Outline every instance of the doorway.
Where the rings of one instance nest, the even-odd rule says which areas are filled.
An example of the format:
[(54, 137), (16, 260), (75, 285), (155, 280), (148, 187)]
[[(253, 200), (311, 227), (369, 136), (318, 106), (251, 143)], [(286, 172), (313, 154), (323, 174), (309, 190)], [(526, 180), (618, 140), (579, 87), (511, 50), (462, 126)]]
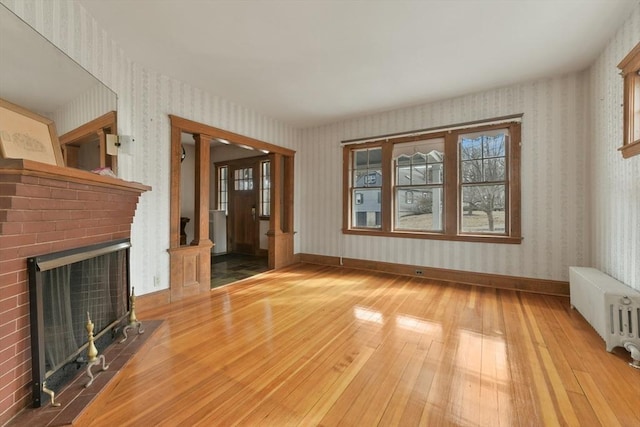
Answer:
[(229, 216), (229, 237), (231, 252), (252, 255), (256, 253), (257, 220), (256, 191), (254, 184), (254, 168), (251, 163), (242, 167), (230, 167), (230, 173), (233, 183), (229, 192), (230, 201)]
[[(216, 145), (212, 150), (212, 159), (228, 158), (229, 160), (215, 162), (214, 187), (214, 199), (212, 203), (218, 216), (223, 215), (226, 234), (224, 242), (217, 241), (213, 232), (212, 239), (216, 245), (211, 262), (211, 287), (215, 288), (235, 281), (244, 279), (268, 270), (268, 234), (271, 207), (270, 198), (271, 177), (270, 172), (270, 161), (268, 155), (250, 156), (257, 151), (228, 145)], [(220, 250), (220, 243), (224, 244), (225, 250)], [(217, 226), (215, 219), (212, 225)]]
[[(188, 296), (209, 291), (211, 275), (211, 253), (215, 243), (210, 239), (209, 228), (210, 211), (218, 208), (211, 172), (215, 172), (210, 147), (214, 141), (225, 144), (234, 144), (265, 153), (270, 165), (270, 185), (268, 191), (271, 211), (266, 232), (269, 269), (279, 268), (293, 263), (293, 169), (295, 151), (175, 116), (170, 115), (171, 127), (171, 182), (170, 227), (170, 297), (173, 302)], [(261, 213), (254, 188), (252, 197), (248, 189), (240, 191), (229, 199), (229, 215), (234, 212), (234, 230), (229, 229), (230, 247), (235, 252), (256, 254), (255, 235), (261, 231), (256, 227), (254, 218)], [(184, 132), (193, 136), (194, 144), (194, 179), (193, 240), (185, 245), (180, 245), (180, 224), (182, 192), (181, 185), (181, 159), (183, 151), (181, 136)], [(231, 183), (237, 173), (238, 185), (255, 178), (256, 168), (237, 167), (228, 175), (230, 188), (235, 188), (236, 182)]]
[(215, 199), (214, 204), (217, 209), (227, 212), (228, 248), (225, 252), (238, 253), (255, 256), (267, 256), (268, 248), (268, 240), (266, 234), (270, 228), (271, 204), (271, 177), (269, 156), (265, 155), (235, 158), (230, 160), (215, 162)]
[(236, 253), (229, 253), (221, 255), (212, 256), (211, 285), (212, 289), (254, 276), (269, 270), (267, 256), (262, 256), (248, 255)]

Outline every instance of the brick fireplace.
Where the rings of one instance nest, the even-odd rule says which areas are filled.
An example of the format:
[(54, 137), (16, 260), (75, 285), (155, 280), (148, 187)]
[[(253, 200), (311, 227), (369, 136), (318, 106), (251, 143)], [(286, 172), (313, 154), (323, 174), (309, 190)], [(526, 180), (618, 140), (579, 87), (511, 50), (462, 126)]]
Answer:
[(0, 425), (4, 424), (31, 402), (31, 367), (29, 293), (27, 261), (29, 257), (121, 239), (130, 238), (132, 222), (140, 195), (151, 188), (144, 185), (75, 169), (53, 166), (24, 160), (0, 159)]

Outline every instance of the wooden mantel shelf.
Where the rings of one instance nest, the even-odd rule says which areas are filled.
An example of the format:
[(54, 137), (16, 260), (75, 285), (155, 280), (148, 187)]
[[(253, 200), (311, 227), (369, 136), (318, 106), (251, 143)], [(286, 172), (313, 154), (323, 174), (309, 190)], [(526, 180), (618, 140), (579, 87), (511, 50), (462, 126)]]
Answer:
[(151, 187), (140, 183), (127, 181), (109, 176), (105, 176), (82, 170), (73, 168), (56, 166), (28, 160), (20, 159), (0, 159), (0, 174), (26, 175), (77, 183), (93, 185), (140, 193), (151, 190)]

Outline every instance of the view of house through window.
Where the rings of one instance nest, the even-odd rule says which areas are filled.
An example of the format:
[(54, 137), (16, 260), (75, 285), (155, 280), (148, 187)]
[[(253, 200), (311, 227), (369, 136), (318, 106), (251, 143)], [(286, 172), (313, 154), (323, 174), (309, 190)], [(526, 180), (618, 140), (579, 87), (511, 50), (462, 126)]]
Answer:
[(345, 159), (349, 159), (344, 175), (349, 180), (343, 184), (349, 197), (344, 218), (347, 222), (344, 227), (345, 233), (366, 234), (379, 233), (386, 236), (415, 237), (443, 239), (516, 243), (521, 242), (520, 225), (520, 115), (467, 126), (458, 126), (414, 135), (410, 133), (361, 144), (345, 145)]
[(356, 227), (375, 228), (380, 228), (381, 224), (381, 203), (382, 173), (381, 169), (382, 153), (381, 147), (372, 149), (364, 149), (354, 150), (353, 155), (353, 159), (352, 176), (353, 186), (351, 190), (352, 194), (353, 206), (352, 210), (353, 216), (353, 223)]
[(443, 226), (442, 212), (444, 172), (444, 138), (436, 138), (423, 141), (395, 144), (393, 148), (393, 159), (395, 170), (395, 229), (399, 230), (436, 231), (441, 231)]

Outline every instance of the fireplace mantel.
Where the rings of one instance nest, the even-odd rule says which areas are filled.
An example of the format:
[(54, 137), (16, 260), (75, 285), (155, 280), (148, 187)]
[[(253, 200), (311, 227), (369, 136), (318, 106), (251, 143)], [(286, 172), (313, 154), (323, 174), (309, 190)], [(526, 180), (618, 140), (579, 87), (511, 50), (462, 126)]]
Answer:
[(33, 176), (60, 180), (70, 182), (95, 185), (103, 187), (108, 187), (132, 191), (140, 193), (151, 190), (151, 187), (140, 183), (127, 181), (82, 170), (73, 168), (56, 166), (22, 159), (0, 159), (0, 174), (7, 174)]
[(0, 159), (0, 291), (2, 303), (0, 313), (0, 330), (2, 338), (0, 352), (9, 358), (2, 361), (3, 373), (3, 387), (0, 396), (0, 426), (4, 424), (29, 404), (31, 397), (31, 372), (29, 302), (27, 258), (53, 252), (131, 237), (131, 227), (140, 195), (152, 188), (142, 184), (71, 168), (55, 166), (21, 159)]

